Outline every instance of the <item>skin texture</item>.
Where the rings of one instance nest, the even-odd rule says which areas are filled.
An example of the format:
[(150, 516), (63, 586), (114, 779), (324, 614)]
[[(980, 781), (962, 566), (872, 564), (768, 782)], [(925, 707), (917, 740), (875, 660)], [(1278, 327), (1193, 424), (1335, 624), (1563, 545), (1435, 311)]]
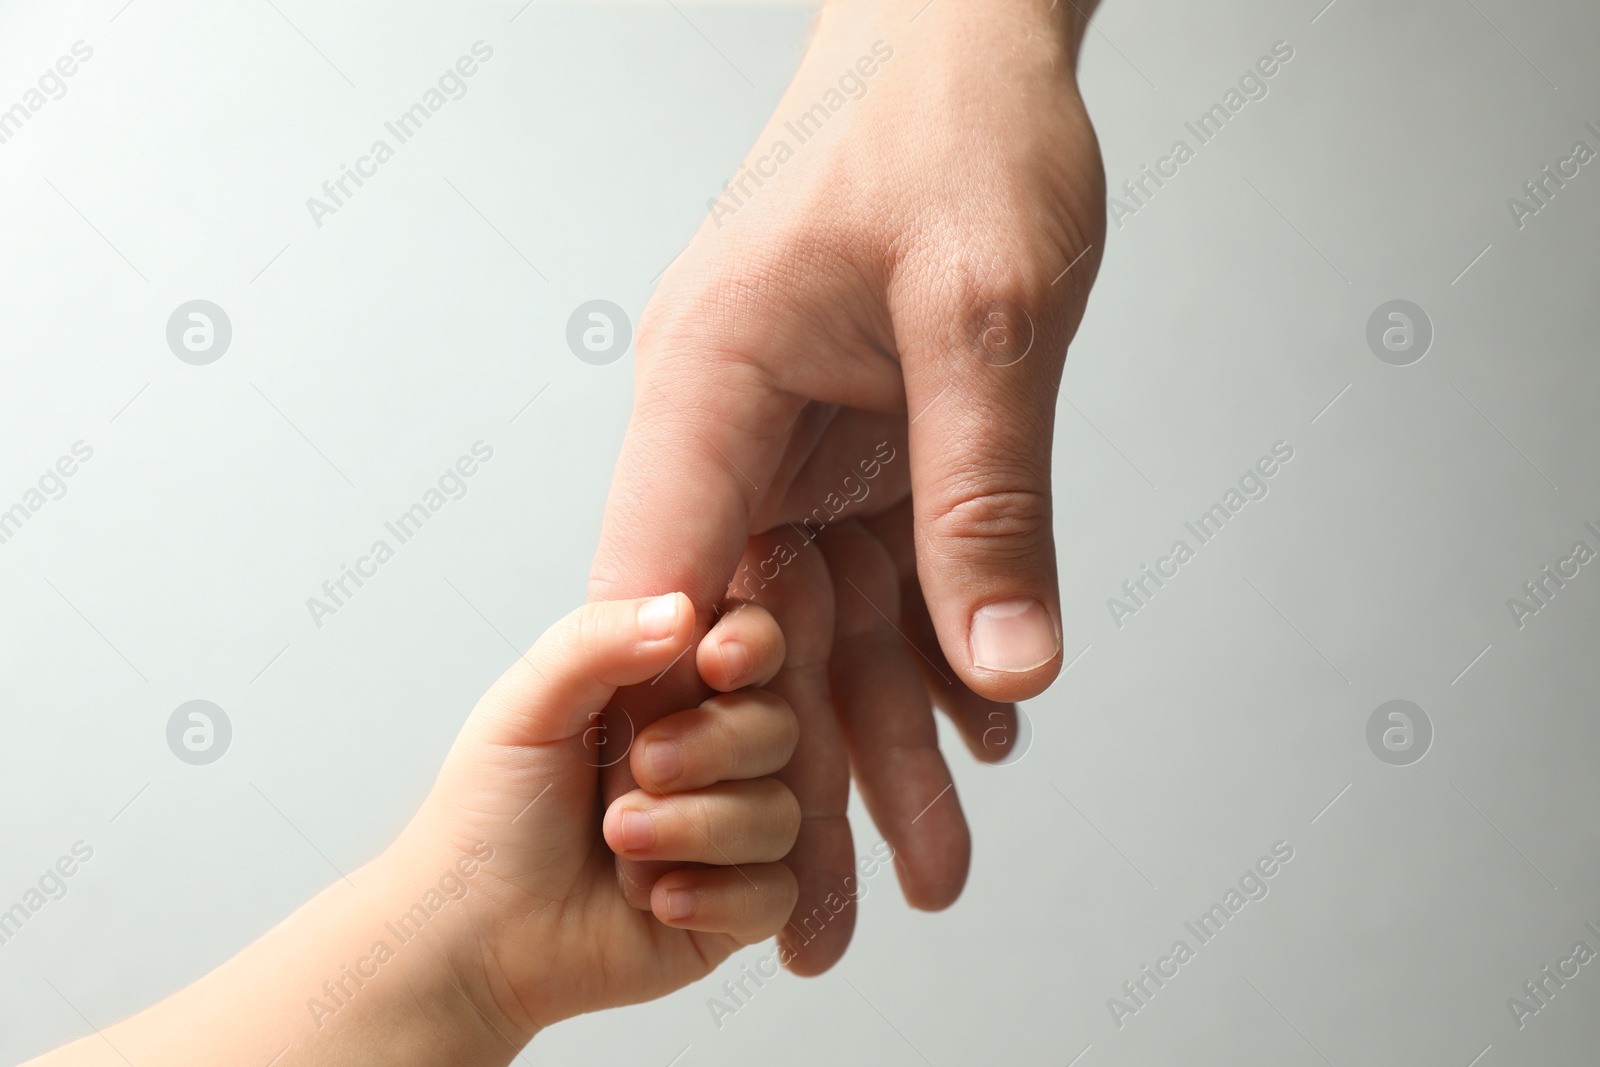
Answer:
[[(40, 1067), (142, 1064), (506, 1064), (539, 1029), (577, 1014), (658, 997), (704, 976), (737, 948), (772, 937), (787, 922), (797, 896), (797, 878), (782, 861), (801, 823), (798, 801), (779, 776), (800, 739), (800, 723), (787, 701), (758, 685), (782, 686), (785, 639), (763, 608), (735, 604), (688, 659), (707, 664), (705, 683), (728, 692), (658, 720), (626, 745), (594, 734), (592, 715), (622, 686), (652, 678), (690, 647), (695, 617), (686, 596), (672, 593), (654, 631), (645, 628), (640, 601), (593, 603), (555, 625), (489, 689), (469, 717), (417, 817), (381, 857), (334, 884), (234, 959), (152, 1009), (32, 1062)], [(655, 884), (650, 913), (625, 901), (614, 875), (612, 850), (680, 866)], [(602, 807), (598, 764), (625, 761), (645, 785)], [(655, 832), (649, 842), (630, 841), (622, 830), (627, 814), (643, 815)], [(677, 752), (678, 769), (658, 777), (657, 745)]]
[[(1017, 728), (1012, 701), (1039, 694), (1062, 666), (1050, 490), (1051, 433), (1063, 361), (1097, 268), (1104, 232), (1104, 183), (1096, 142), (1075, 85), (1075, 56), (1091, 5), (1046, 0), (840, 0), (824, 7), (793, 84), (696, 237), (667, 273), (639, 323), (635, 409), (616, 471), (589, 591), (601, 599), (686, 589), (705, 621), (727, 588), (748, 589), (767, 555), (739, 557), (752, 533), (786, 544), (799, 557), (765, 587), (808, 671), (793, 702), (809, 729), (787, 774), (806, 816), (789, 863), (802, 880), (796, 916), (808, 914), (853, 859), (844, 813), (850, 768), (878, 827), (894, 850), (903, 891), (914, 907), (945, 908), (961, 893), (971, 846), (931, 719), (933, 704), (947, 711), (979, 758), (999, 759)], [(620, 701), (636, 721), (699, 697), (686, 668)], [(852, 926), (840, 921), (803, 948), (790, 969), (818, 974), (843, 955)], [(634, 905), (648, 907), (652, 883), (667, 867), (620, 859), (617, 875)], [(972, 627), (980, 607), (999, 604), (1000, 630), (984, 641)], [(626, 767), (606, 774), (608, 798), (632, 788)], [(827, 729), (810, 709), (833, 704), (840, 725)], [(842, 646), (860, 636), (884, 653), (873, 657)], [(891, 632), (909, 646), (892, 655)]]
[[(889, 847), (907, 900), (921, 909), (947, 907), (963, 888), (972, 846), (930, 716), (940, 706), (981, 760), (1003, 758), (1015, 733), (1014, 701), (1039, 694), (1061, 668), (1049, 470), (1055, 402), (1063, 361), (1096, 273), (1104, 237), (1104, 181), (1096, 141), (1076, 88), (1075, 60), (1093, 0), (831, 0), (793, 82), (725, 197), (663, 280), (639, 324), (635, 410), (619, 461), (589, 588), (596, 603), (556, 627), (480, 701), (417, 818), (383, 855), (333, 885), (232, 960), (156, 1007), (35, 1061), (53, 1067), (135, 1063), (412, 1064), (505, 1065), (538, 1029), (576, 1013), (656, 997), (705, 975), (738, 946), (777, 935), (780, 961), (798, 974), (819, 974), (839, 959), (851, 938), (856, 850), (845, 814), (851, 773)], [(362, 984), (354, 981), (393, 922), (433, 899), (441, 904)], [(641, 641), (634, 599), (679, 591), (668, 635)], [(655, 763), (653, 742), (676, 743), (679, 763)], [(802, 140), (790, 125), (824, 108)], [(753, 684), (766, 693), (702, 700)], [(981, 640), (979, 616), (1000, 622)]]

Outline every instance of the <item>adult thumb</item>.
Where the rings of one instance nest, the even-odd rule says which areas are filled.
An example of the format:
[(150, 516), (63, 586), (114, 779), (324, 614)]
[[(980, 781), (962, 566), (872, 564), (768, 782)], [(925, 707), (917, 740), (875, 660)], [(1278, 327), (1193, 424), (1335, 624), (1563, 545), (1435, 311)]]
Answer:
[(1008, 701), (1035, 696), (1052, 682), (1061, 666), (1061, 629), (1052, 520), (1051, 449), (1056, 397), (1067, 331), (1011, 300), (981, 298), (960, 301), (940, 300), (913, 309), (896, 328), (905, 372), (918, 577), (946, 659), (972, 690), (993, 700)]

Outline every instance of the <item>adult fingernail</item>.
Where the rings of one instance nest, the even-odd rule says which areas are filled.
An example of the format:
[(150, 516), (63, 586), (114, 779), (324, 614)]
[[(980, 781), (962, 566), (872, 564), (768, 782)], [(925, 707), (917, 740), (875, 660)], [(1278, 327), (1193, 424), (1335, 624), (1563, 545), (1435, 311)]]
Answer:
[(682, 889), (667, 890), (664, 909), (664, 917), (669, 920), (680, 921), (692, 915), (695, 909), (695, 902), (694, 895), (691, 891)]
[(742, 681), (748, 669), (750, 658), (748, 650), (741, 642), (729, 640), (721, 642), (719, 647), (724, 667), (730, 682), (735, 685)]
[(676, 629), (680, 608), (679, 599), (675, 593), (650, 599), (638, 607), (637, 622), (641, 636), (647, 641), (659, 641), (671, 636)]
[(624, 851), (634, 852), (647, 850), (655, 844), (656, 836), (653, 820), (645, 813), (633, 810), (626, 810), (621, 817), (621, 841)]
[(1030, 671), (1050, 661), (1060, 651), (1060, 641), (1054, 622), (1042, 604), (1030, 598), (1017, 598), (993, 603), (977, 609), (972, 619), (969, 641), (974, 666), (1009, 673)]
[(682, 757), (678, 746), (673, 742), (662, 740), (650, 741), (645, 747), (644, 756), (646, 764), (654, 781), (661, 784), (669, 783), (678, 777), (682, 769)]

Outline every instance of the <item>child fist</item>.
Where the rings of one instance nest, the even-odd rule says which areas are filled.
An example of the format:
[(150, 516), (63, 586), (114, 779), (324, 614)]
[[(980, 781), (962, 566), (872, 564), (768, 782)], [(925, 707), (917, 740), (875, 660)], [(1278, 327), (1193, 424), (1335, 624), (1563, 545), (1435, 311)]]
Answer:
[[(770, 776), (786, 765), (799, 738), (796, 715), (782, 698), (760, 689), (783, 665), (784, 639), (769, 612), (743, 603), (723, 615), (695, 647), (697, 668), (718, 697), (658, 720), (635, 735), (625, 709), (609, 705), (618, 688), (650, 681), (689, 650), (696, 620), (687, 596), (672, 594), (647, 600), (591, 603), (557, 623), (487, 691), (462, 730), (425, 805), (391, 851), (393, 862), (422, 882), (470, 855), (477, 870), (447, 923), (434, 922), (463, 983), (485, 992), (506, 1025), (529, 1037), (539, 1028), (570, 1015), (654, 998), (702, 977), (738, 948), (773, 935), (784, 926), (796, 902), (796, 880), (783, 862), (800, 827), (800, 807), (788, 787)], [(612, 856), (687, 864), (662, 874), (650, 890), (650, 914), (629, 906), (616, 881)], [(626, 758), (638, 786), (601, 811), (598, 770)]]

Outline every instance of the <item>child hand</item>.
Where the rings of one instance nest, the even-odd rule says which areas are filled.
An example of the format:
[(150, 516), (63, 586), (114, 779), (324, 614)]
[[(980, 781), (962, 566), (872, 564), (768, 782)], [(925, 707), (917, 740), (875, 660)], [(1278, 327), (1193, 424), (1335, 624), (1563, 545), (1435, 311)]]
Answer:
[[(787, 786), (769, 776), (786, 765), (799, 737), (796, 716), (783, 699), (750, 686), (769, 682), (783, 663), (784, 639), (770, 613), (747, 604), (721, 617), (694, 650), (705, 683), (723, 694), (650, 724), (635, 737), (625, 715), (599, 717), (619, 687), (650, 681), (688, 650), (696, 620), (687, 596), (673, 594), (650, 600), (590, 603), (553, 626), (480, 700), (453, 747), (429, 798), (382, 864), (422, 887), (454, 871), (466, 889), (432, 918), (462, 983), (485, 994), (498, 1013), (497, 1028), (513, 1027), (525, 1037), (564, 1017), (661, 996), (703, 976), (739, 947), (769, 938), (785, 925), (797, 898), (796, 878), (783, 863), (800, 827), (800, 807)], [(613, 856), (690, 864), (659, 877), (650, 894), (651, 914), (631, 907), (617, 885)], [(639, 787), (600, 810), (598, 770), (625, 757)]]
[[(478, 701), (417, 816), (381, 857), (345, 875), (226, 963), (153, 1007), (37, 1059), (38, 1067), (108, 1067), (128, 1063), (382, 1064), (386, 1067), (503, 1067), (540, 1028), (575, 1014), (655, 998), (706, 975), (738, 947), (764, 939), (784, 927), (797, 900), (797, 881), (785, 863), (800, 826), (800, 806), (786, 785), (769, 776), (785, 767), (799, 738), (797, 718), (784, 699), (748, 686), (769, 683), (784, 662), (785, 640), (768, 611), (748, 604), (722, 616), (695, 648), (697, 668), (718, 697), (654, 722), (633, 738), (624, 712), (603, 722), (599, 716), (620, 686), (648, 683), (690, 649), (696, 620), (687, 596), (676, 594), (652, 599), (588, 604), (554, 626)], [(630, 858), (678, 864), (654, 881), (651, 914), (632, 907), (619, 888), (613, 851)], [(599, 766), (625, 759), (639, 787), (602, 808)]]

